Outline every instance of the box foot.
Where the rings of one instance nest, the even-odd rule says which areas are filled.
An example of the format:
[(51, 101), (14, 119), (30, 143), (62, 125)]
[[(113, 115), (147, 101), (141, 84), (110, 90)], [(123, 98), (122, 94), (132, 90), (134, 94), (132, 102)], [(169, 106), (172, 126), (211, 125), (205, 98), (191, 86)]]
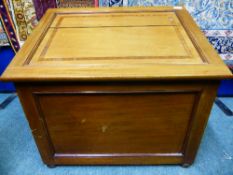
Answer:
[(55, 165), (48, 165), (47, 163), (47, 167), (50, 168), (55, 168), (57, 166)]
[(192, 164), (185, 163), (183, 164), (182, 165), (183, 168), (187, 168)]

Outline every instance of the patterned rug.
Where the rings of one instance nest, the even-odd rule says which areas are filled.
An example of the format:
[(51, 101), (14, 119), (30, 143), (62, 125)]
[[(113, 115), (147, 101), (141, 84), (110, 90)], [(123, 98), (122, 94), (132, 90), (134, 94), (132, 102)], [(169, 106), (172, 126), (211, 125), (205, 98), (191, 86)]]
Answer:
[(231, 70), (233, 73), (233, 30), (205, 30), (203, 31), (205, 35), (208, 39), (209, 41), (217, 51), (218, 52), (220, 56), (228, 66)]
[(228, 61), (232, 61), (233, 59), (233, 30), (203, 30), (204, 34), (205, 34), (209, 41), (218, 52), (222, 59)]
[(9, 45), (6, 33), (4, 32), (3, 27), (1, 23), (1, 20), (0, 23), (0, 46), (4, 46)]

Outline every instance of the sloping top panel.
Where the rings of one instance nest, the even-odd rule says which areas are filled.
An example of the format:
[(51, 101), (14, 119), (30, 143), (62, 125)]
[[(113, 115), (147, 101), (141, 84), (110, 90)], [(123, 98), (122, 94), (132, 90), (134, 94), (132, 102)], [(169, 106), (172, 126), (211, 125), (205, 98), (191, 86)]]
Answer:
[(193, 78), (222, 78), (230, 75), (229, 71), (222, 62), (196, 25), (187, 11), (181, 8), (177, 10), (170, 7), (154, 7), (152, 8), (140, 8), (86, 9), (55, 9), (49, 10), (29, 39), (26, 42), (4, 74), (2, 78), (14, 80), (77, 80), (81, 79), (85, 80), (96, 79), (158, 79)]

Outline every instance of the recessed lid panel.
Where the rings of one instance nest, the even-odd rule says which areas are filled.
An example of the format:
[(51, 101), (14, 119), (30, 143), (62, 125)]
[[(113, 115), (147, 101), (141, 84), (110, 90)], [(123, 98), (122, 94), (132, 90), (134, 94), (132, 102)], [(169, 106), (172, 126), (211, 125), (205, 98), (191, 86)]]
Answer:
[(203, 62), (189, 38), (182, 27), (174, 12), (132, 12), (130, 13), (119, 13), (97, 14), (81, 14), (57, 15), (55, 19), (31, 60), (28, 64), (32, 65), (37, 65), (42, 64), (51, 65), (59, 63), (66, 64), (105, 64), (108, 60), (107, 64), (132, 63), (138, 62), (155, 64), (153, 63), (171, 64), (171, 62), (175, 64), (199, 64)]
[[(185, 10), (175, 10), (171, 8), (148, 8), (102, 9), (76, 10), (78, 9), (57, 9), (51, 10), (47, 13), (37, 29), (28, 40), (4, 75), (5, 77), (12, 77), (13, 73), (20, 69), (20, 74), (16, 74), (14, 79), (28, 79), (32, 78), (39, 79), (72, 79), (117, 78), (121, 79), (128, 78), (159, 78), (198, 77), (215, 76), (229, 73), (211, 47), (201, 33)], [(212, 64), (219, 64), (218, 68)], [(211, 69), (215, 69), (216, 73)]]

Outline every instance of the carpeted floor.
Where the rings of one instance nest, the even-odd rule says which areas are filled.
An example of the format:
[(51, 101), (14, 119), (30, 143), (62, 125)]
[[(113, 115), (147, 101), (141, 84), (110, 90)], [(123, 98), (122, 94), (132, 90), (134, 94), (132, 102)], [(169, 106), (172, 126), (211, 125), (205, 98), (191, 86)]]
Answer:
[[(131, 174), (144, 175), (150, 174), (159, 175), (216, 175), (233, 175), (233, 117), (227, 117), (215, 104), (212, 110), (210, 119), (206, 129), (195, 163), (190, 168), (183, 168), (179, 166), (81, 166), (49, 168), (43, 164), (41, 160), (35, 144), (32, 138), (29, 127), (17, 97), (6, 109), (0, 110), (0, 175), (77, 175), (81, 174), (86, 175), (116, 175), (114, 174), (123, 175), (133, 175)], [(233, 109), (233, 98), (222, 98), (220, 99), (232, 109)], [(0, 102), (4, 99), (7, 94), (0, 94)]]

